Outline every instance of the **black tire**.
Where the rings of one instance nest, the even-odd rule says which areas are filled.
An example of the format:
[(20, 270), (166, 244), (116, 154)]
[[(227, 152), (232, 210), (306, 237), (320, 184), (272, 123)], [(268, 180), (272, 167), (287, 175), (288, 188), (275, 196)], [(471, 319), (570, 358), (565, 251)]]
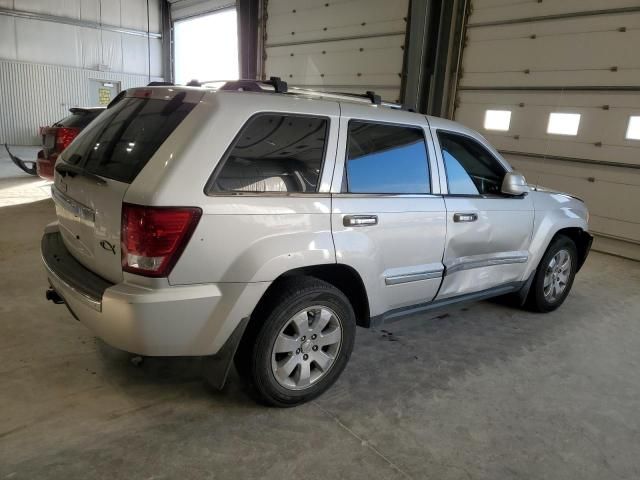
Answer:
[[(313, 277), (297, 276), (281, 281), (265, 301), (259, 306), (239, 347), (234, 360), (238, 372), (251, 383), (253, 392), (258, 400), (268, 405), (280, 407), (292, 407), (309, 401), (319, 396), (335, 382), (345, 368), (352, 352), (355, 338), (356, 322), (354, 311), (348, 299), (339, 289), (328, 283)], [(319, 379), (299, 390), (284, 387), (276, 377), (272, 364), (272, 357), (276, 340), (284, 328), (292, 322), (292, 318), (307, 308), (314, 306), (325, 307), (334, 313), (332, 321), (336, 321), (341, 330), (341, 340), (330, 366), (326, 371), (318, 370)], [(311, 358), (311, 368), (318, 368)]]
[[(564, 302), (570, 291), (574, 280), (577, 268), (577, 249), (575, 243), (569, 238), (563, 235), (558, 235), (553, 239), (538, 266), (525, 305), (530, 310), (543, 313), (549, 312), (555, 310)], [(571, 269), (563, 291), (556, 297), (551, 299), (545, 296), (545, 275), (553, 258), (563, 250), (569, 253)]]

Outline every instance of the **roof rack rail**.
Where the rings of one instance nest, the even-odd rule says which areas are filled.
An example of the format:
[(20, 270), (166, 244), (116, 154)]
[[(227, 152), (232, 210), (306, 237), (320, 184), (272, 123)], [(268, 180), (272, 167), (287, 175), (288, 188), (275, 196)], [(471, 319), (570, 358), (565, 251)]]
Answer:
[(358, 100), (367, 101), (374, 105), (397, 109), (403, 109), (402, 105), (394, 103), (382, 101), (380, 95), (375, 94), (373, 91), (368, 91), (364, 94), (351, 93), (345, 92), (337, 92), (325, 91), (311, 90), (298, 87), (291, 87), (291, 93), (298, 93), (302, 95), (307, 95), (335, 99)]
[(216, 80), (201, 82), (201, 85), (219, 83), (223, 84), (219, 88), (219, 90), (234, 91), (234, 90), (258, 92), (271, 92), (271, 90), (265, 90), (262, 86), (269, 86), (273, 88), (273, 92), (287, 94), (295, 94), (320, 97), (341, 100), (360, 100), (378, 106), (382, 106), (395, 109), (403, 109), (403, 105), (382, 101), (381, 96), (370, 90), (363, 94), (340, 92), (331, 92), (307, 89), (300, 87), (289, 87), (286, 81), (281, 80), (281, 78), (272, 76), (267, 80), (243, 79), (226, 81), (222, 80)]
[(288, 84), (279, 77), (270, 77), (270, 80), (260, 80), (242, 79), (234, 81), (227, 81), (219, 90), (232, 90), (255, 91), (261, 92), (265, 91), (260, 85), (268, 85), (274, 88), (275, 93), (288, 93)]
[(174, 86), (174, 83), (165, 81), (152, 81), (146, 85), (150, 87), (153, 86)]

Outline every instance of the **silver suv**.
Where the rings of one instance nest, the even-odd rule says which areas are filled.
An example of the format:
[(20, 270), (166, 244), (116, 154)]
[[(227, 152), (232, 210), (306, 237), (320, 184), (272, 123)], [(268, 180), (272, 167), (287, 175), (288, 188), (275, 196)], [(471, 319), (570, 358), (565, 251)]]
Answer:
[(113, 347), (148, 356), (205, 356), (204, 376), (221, 388), (232, 361), (260, 398), (271, 405), (290, 406), (315, 398), (337, 380), (352, 352), (357, 325), (371, 328), (406, 315), (506, 294), (535, 311), (549, 312), (563, 303), (588, 253), (592, 238), (587, 232), (588, 212), (583, 202), (569, 195), (530, 187), (480, 134), (454, 122), (413, 113), (381, 102), (375, 94), (354, 96), (289, 89), (277, 79), (267, 82), (230, 81), (220, 88), (162, 86), (132, 89), (122, 93), (63, 153), (56, 164), (53, 192), (58, 221), (47, 226), (42, 242), (42, 254), (51, 287), (46, 297), (67, 306), (73, 315)]

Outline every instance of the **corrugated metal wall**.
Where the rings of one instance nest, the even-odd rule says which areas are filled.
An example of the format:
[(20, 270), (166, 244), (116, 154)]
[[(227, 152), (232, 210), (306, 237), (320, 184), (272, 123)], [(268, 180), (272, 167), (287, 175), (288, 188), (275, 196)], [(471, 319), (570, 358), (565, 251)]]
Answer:
[[(149, 18), (147, 18), (147, 0), (0, 0), (0, 143), (26, 145), (38, 143), (38, 126), (48, 124), (65, 116), (70, 106), (91, 105), (91, 79), (119, 82), (122, 88), (144, 85), (151, 79), (162, 79), (162, 41), (160, 33), (160, 0), (149, 0)], [(151, 35), (147, 36), (147, 27)]]
[(362, 93), (367, 90), (373, 90), (389, 101), (399, 101), (409, 0), (343, 0), (337, 1), (315, 0), (268, 0), (266, 6), (267, 15), (264, 71), (266, 76), (280, 76), (292, 85), (318, 89)]
[[(640, 151), (640, 141), (625, 138), (630, 115), (640, 115), (640, 63), (636, 46), (640, 43), (640, 5), (637, 0), (568, 0), (560, 2), (545, 2), (514, 0), (474, 0), (468, 21), (455, 119), (482, 132), (530, 182), (575, 194), (587, 201), (591, 214), (590, 227), (597, 235), (594, 248), (634, 258), (640, 259)], [(576, 136), (546, 133), (551, 112), (581, 114), (579, 128)], [(484, 116), (487, 109), (511, 111), (511, 122), (507, 132), (484, 129)]]
[(121, 89), (125, 89), (148, 84), (148, 76), (105, 72), (97, 72), (83, 69), (0, 60), (0, 144), (25, 145), (38, 144), (38, 126), (47, 125), (68, 115), (68, 108), (75, 106), (90, 105), (90, 79), (120, 82)]

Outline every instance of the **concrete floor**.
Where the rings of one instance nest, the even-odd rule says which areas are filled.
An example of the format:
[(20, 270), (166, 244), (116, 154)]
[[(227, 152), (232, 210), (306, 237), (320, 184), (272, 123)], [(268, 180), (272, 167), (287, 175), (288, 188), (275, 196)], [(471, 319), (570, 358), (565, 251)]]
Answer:
[(46, 279), (40, 264), (38, 248), (42, 227), (53, 218), (52, 203), (48, 200), (0, 209), (0, 478), (95, 479), (133, 478), (148, 479), (357, 478), (512, 479), (640, 479), (640, 264), (593, 252), (563, 308), (551, 314), (537, 315), (486, 302), (438, 316), (409, 319), (387, 326), (388, 333), (360, 329), (350, 365), (336, 385), (317, 401), (295, 409), (281, 410), (256, 406), (234, 371), (224, 392), (209, 391), (198, 378), (198, 361), (190, 359), (148, 359), (137, 368), (127, 355), (98, 341), (62, 307), (44, 301)]

